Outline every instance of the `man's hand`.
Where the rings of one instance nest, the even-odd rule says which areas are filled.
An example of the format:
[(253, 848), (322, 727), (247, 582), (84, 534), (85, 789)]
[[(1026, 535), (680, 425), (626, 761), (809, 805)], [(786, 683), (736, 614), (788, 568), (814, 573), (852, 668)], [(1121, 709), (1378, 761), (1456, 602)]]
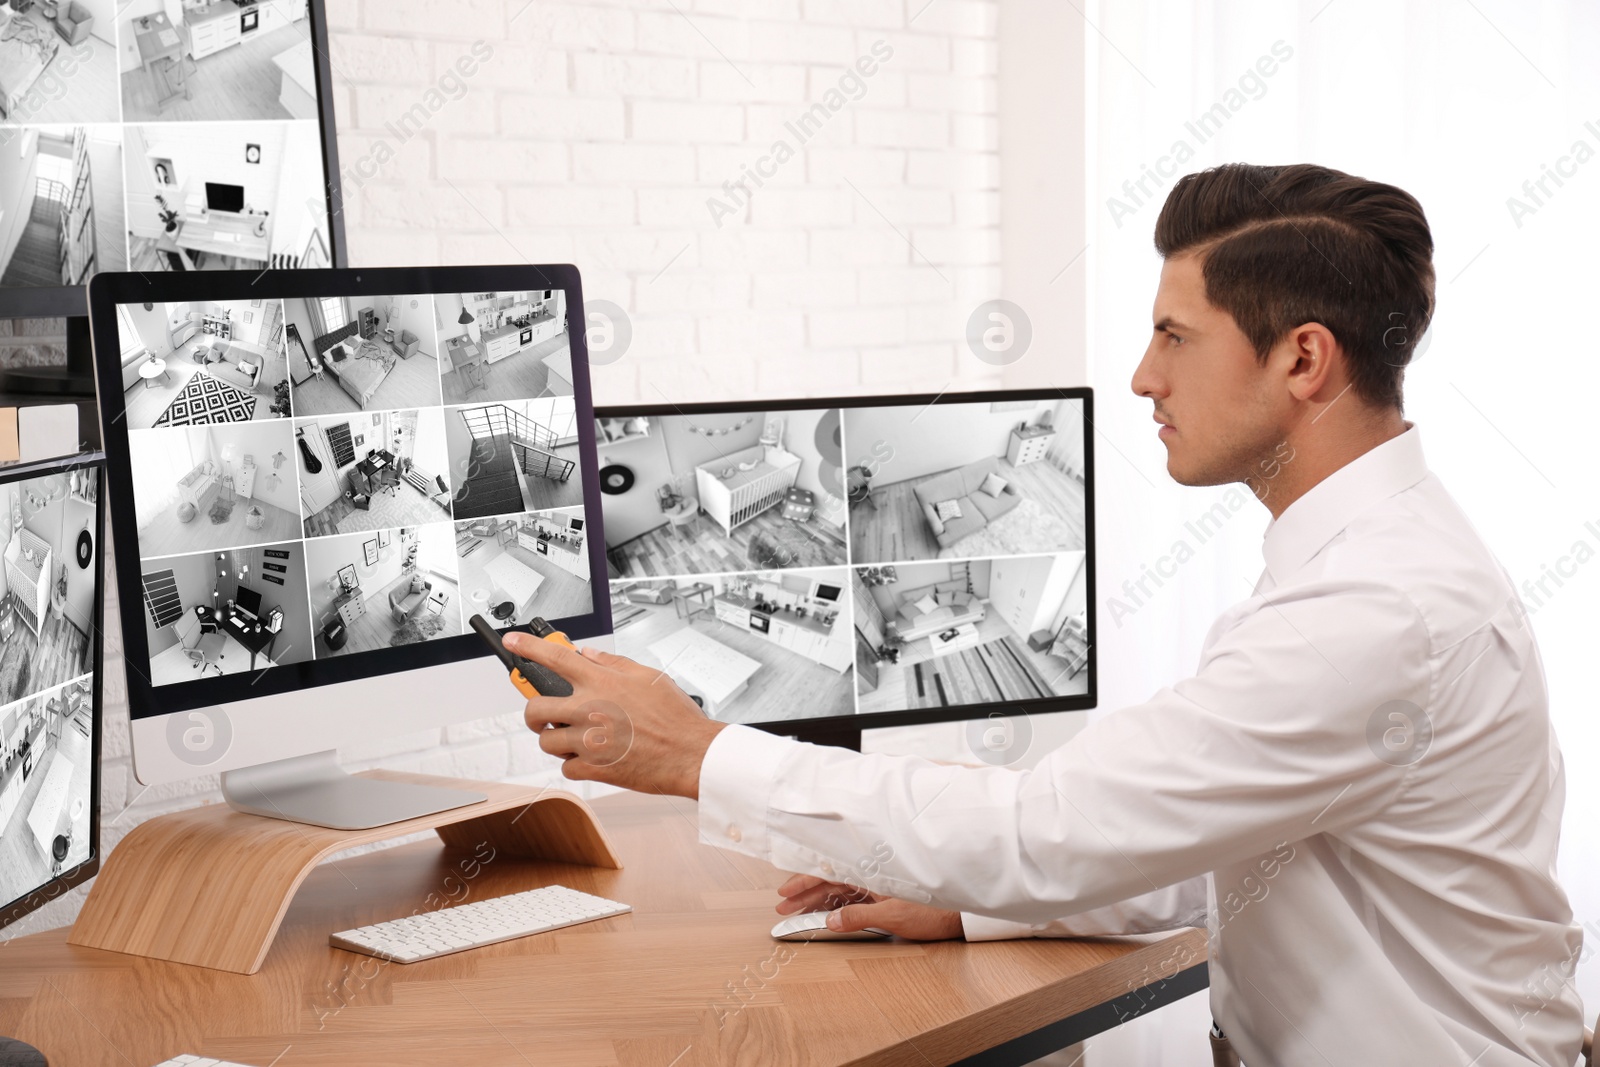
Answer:
[(783, 898), (776, 907), (779, 914), (788, 915), (827, 909), (831, 912), (826, 923), (831, 930), (850, 932), (872, 926), (911, 940), (926, 941), (962, 938), (963, 932), (960, 913), (872, 893), (859, 887), (824, 880), (816, 876), (795, 874), (778, 889)]
[(712, 739), (726, 724), (713, 721), (663, 672), (620, 656), (588, 648), (581, 652), (514, 630), (503, 637), (506, 647), (516, 654), (551, 669), (572, 683), (574, 693), (566, 697), (535, 697), (527, 702), (524, 719), (545, 752), (564, 759), (563, 775), (569, 779), (599, 781), (638, 791), (698, 798), (700, 766)]

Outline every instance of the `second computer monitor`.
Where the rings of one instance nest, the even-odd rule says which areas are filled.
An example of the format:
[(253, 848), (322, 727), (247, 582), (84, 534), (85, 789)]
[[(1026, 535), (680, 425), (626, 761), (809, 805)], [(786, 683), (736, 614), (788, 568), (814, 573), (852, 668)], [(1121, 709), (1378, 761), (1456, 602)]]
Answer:
[(1090, 390), (1049, 390), (806, 401), (597, 409), (597, 443), (617, 651), (666, 670), (717, 719), (801, 732), (981, 717), (996, 709), (1046, 711), (1093, 707), (1095, 695)]
[(90, 454), (0, 468), (0, 533), (6, 594), (0, 605), (0, 929), (95, 874), (100, 854), (98, 836), (101, 636), (100, 615), (104, 505), (101, 456)]

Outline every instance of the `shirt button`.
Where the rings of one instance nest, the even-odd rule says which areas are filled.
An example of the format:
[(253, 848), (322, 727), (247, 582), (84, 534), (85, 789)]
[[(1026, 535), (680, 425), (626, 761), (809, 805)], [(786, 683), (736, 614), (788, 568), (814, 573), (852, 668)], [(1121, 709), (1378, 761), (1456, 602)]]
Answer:
[(726, 832), (729, 839), (735, 842), (739, 842), (742, 838), (742, 833), (737, 825), (730, 824)]
[(823, 875), (831, 877), (835, 874), (832, 864), (825, 861), (819, 865), (819, 869)]

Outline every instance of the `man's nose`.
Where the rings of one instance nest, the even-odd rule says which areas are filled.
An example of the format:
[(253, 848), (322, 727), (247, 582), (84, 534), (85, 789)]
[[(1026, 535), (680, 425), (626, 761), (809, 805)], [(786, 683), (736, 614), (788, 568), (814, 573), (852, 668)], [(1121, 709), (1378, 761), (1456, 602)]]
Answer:
[(1130, 387), (1136, 395), (1153, 399), (1159, 399), (1166, 396), (1164, 386), (1154, 367), (1151, 349), (1147, 349), (1137, 366), (1130, 382)]

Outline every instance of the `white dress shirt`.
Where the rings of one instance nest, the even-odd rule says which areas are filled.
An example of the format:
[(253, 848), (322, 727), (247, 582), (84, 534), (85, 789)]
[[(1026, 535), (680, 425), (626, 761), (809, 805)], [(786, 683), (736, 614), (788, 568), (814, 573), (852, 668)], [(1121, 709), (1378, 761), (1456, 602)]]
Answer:
[(814, 746), (734, 725), (718, 733), (701, 766), (701, 840), (800, 871), (963, 912), (967, 938), (1088, 935), (1204, 924), (1209, 928), (1211, 1010), (1248, 1067), (1274, 1065), (1571, 1065), (1578, 1055), (1582, 1008), (1571, 980), (1582, 938), (1554, 872), (1565, 785), (1538, 650), (1509, 580), (1424, 460), (1417, 429), (1411, 428), (1327, 477), (1284, 511), (1264, 537), (1265, 574), (1254, 596), (1226, 610), (1209, 631), (1195, 675), (1092, 725), (1030, 771), (964, 767)]

